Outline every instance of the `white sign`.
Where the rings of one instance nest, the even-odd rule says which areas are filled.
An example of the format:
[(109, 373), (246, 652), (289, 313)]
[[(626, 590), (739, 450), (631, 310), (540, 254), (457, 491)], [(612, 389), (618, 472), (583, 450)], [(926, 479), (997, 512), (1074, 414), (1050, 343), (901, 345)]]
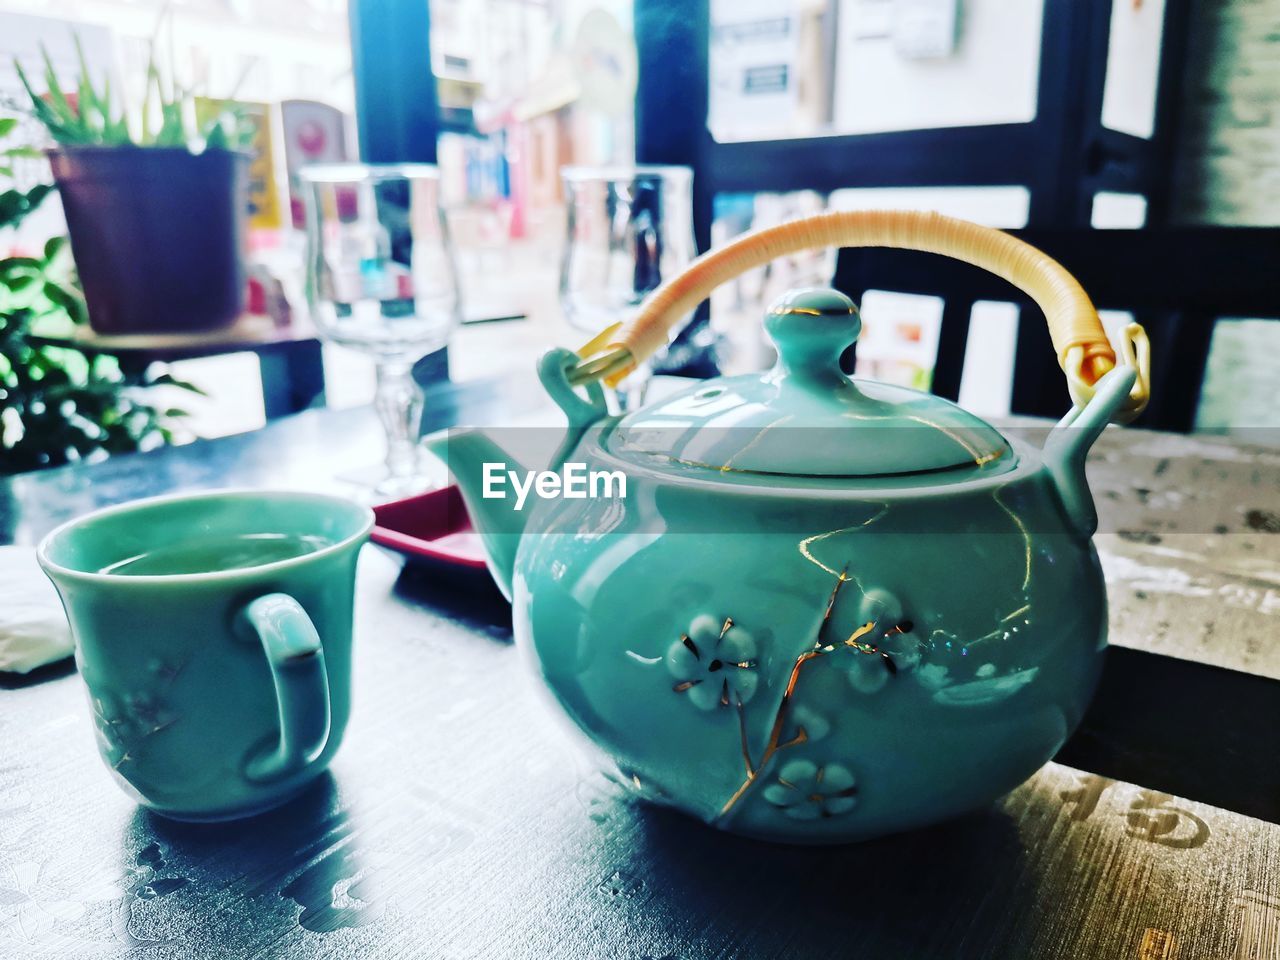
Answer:
[[(833, 133), (856, 134), (988, 124), (1031, 122), (1036, 113), (1044, 0), (965, 0), (954, 30), (948, 30), (948, 5), (927, 0), (909, 0), (900, 13), (892, 11), (901, 0), (840, 0)], [(952, 38), (953, 50), (945, 50), (947, 36)]]
[(932, 59), (950, 56), (955, 51), (959, 0), (898, 0), (894, 5), (893, 34), (895, 48), (900, 56), (910, 59)]
[(1143, 0), (1139, 3), (1116, 1), (1112, 8), (1101, 122), (1108, 128), (1143, 138), (1150, 138), (1154, 131), (1156, 99), (1165, 4), (1163, 0)]
[(797, 119), (798, 93), (799, 18), (792, 5), (771, 0), (711, 0), (709, 126), (714, 137), (721, 141), (749, 139), (757, 136), (771, 138), (790, 135)]

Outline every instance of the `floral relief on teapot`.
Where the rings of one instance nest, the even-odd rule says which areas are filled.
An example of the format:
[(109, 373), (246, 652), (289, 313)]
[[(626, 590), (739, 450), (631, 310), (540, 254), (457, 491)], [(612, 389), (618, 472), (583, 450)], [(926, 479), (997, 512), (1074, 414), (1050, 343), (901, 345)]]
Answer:
[(831, 730), (831, 723), (813, 708), (800, 705), (802, 673), (825, 664), (845, 675), (852, 690), (869, 695), (881, 692), (890, 681), (913, 671), (923, 662), (928, 644), (916, 635), (913, 622), (905, 616), (902, 603), (892, 592), (878, 588), (858, 591), (856, 626), (842, 630), (842, 597), (851, 578), (842, 570), (827, 601), (814, 647), (797, 656), (764, 745), (751, 744), (744, 715), (758, 688), (756, 640), (729, 616), (720, 621), (709, 613), (698, 614), (668, 650), (664, 661), (674, 681), (672, 689), (701, 711), (730, 710), (737, 715), (744, 780), (720, 809), (716, 819), (727, 818), (782, 752), (808, 745), (803, 757), (785, 761), (761, 794), (782, 815), (801, 820), (845, 815), (855, 808), (858, 789), (850, 760), (836, 760), (811, 747)]

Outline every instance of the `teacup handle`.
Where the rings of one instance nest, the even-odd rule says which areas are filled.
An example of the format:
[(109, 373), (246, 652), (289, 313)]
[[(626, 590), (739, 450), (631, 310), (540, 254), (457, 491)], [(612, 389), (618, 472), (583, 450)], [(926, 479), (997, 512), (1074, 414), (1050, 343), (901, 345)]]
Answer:
[(251, 781), (270, 782), (302, 770), (321, 754), (328, 741), (331, 719), (329, 688), (322, 646), (314, 625), (302, 606), (290, 595), (273, 592), (253, 600), (244, 609), (242, 617), (261, 642), (274, 683), (279, 715), (279, 737), (276, 743), (257, 748), (247, 758), (245, 774)]

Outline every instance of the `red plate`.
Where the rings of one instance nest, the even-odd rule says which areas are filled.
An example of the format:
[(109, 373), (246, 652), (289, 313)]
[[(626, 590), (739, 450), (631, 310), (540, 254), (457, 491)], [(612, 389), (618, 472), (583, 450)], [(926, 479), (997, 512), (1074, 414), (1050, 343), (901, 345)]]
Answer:
[(475, 532), (458, 488), (451, 486), (373, 507), (376, 521), (370, 537), (373, 542), (413, 559), (424, 559), (472, 570), (486, 570), (485, 555), (479, 535)]

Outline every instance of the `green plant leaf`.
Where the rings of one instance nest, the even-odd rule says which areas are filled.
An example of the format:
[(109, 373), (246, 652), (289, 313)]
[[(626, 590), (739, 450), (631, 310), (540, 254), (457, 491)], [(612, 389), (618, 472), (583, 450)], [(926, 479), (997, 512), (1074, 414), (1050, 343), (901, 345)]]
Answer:
[(115, 122), (110, 119), (111, 109), (111, 78), (108, 73), (104, 81), (104, 91), (102, 97), (103, 108), (105, 123), (103, 134), (104, 142), (114, 145), (128, 145), (133, 143), (124, 110)]
[(158, 72), (155, 62), (154, 39), (151, 44), (144, 88), (144, 94), (140, 122), (140, 134), (137, 142), (141, 146), (150, 145), (151, 141), (150, 127), (151, 123), (153, 89), (159, 89), (160, 84)]
[(10, 291), (19, 292), (29, 289), (35, 284), (41, 280), (38, 274), (25, 274), (5, 278), (4, 283)]
[(208, 396), (207, 392), (197, 385), (191, 382), (174, 377), (172, 374), (166, 372), (150, 379), (149, 385), (156, 386), (169, 386), (177, 388), (202, 396)]
[(6, 136), (16, 127), (18, 122), (17, 118), (9, 117), (4, 117), (0, 119), (0, 137)]
[(183, 123), (182, 112), (182, 106), (180, 102), (166, 101), (161, 103), (161, 126), (156, 135), (155, 142), (157, 146), (184, 146), (187, 140)]
[(68, 241), (68, 237), (64, 235), (50, 238), (45, 244), (43, 253), (46, 266), (57, 257), (65, 247)]
[(43, 157), (43, 153), (39, 149), (28, 146), (18, 146), (0, 150), (0, 155), (12, 158), (37, 159)]
[(99, 97), (93, 85), (90, 73), (79, 34), (73, 31), (73, 40), (77, 55), (79, 69), (78, 104), (78, 112), (86, 129), (96, 132), (101, 140), (110, 122), (107, 107)]
[(87, 76), (82, 74), (79, 80), (77, 99), (78, 111), (86, 140), (94, 140), (101, 141), (103, 125), (101, 115), (94, 105), (95, 99), (91, 84)]
[(225, 130), (220, 121), (208, 128), (207, 132), (204, 138), (206, 149), (229, 149)]
[(53, 303), (67, 312), (76, 323), (84, 322), (87, 318), (87, 311), (83, 299), (77, 294), (51, 281), (46, 281), (43, 291), (44, 295)]
[(16, 271), (38, 271), (43, 267), (43, 262), (37, 258), (22, 256), (15, 256), (0, 259), (0, 274)]
[(47, 96), (54, 110), (60, 117), (64, 129), (76, 138), (75, 142), (87, 142), (90, 138), (90, 133), (78, 108), (72, 108), (61, 89), (54, 65), (48, 51), (41, 45), (41, 51), (45, 67), (45, 75), (48, 88)]
[(35, 209), (52, 190), (52, 185), (40, 184), (25, 192), (11, 189), (0, 194), (0, 228), (14, 226)]
[(57, 140), (63, 124), (50, 105), (40, 96), (36, 93), (26, 73), (18, 59), (14, 57), (13, 62), (17, 75), (31, 102), (34, 115), (49, 131), (52, 136)]
[[(204, 123), (192, 122), (194, 91), (180, 85), (173, 70), (163, 70), (157, 52), (157, 42), (171, 9), (166, 1), (157, 17), (155, 29), (149, 43), (142, 108), (136, 115), (123, 106), (118, 117), (113, 117), (110, 74), (104, 75), (100, 92), (90, 71), (79, 35), (73, 33), (79, 72), (74, 107), (59, 83), (55, 67), (46, 49), (41, 48), (47, 94), (38, 94), (19, 61), (14, 60), (15, 69), (31, 102), (32, 111), (56, 143), (67, 145), (86, 144), (185, 147), (192, 151), (211, 146), (216, 149), (242, 149), (252, 141), (253, 125), (234, 109), (223, 110)], [(253, 64), (248, 62), (237, 81), (237, 88)], [(0, 147), (0, 158), (7, 155)]]

